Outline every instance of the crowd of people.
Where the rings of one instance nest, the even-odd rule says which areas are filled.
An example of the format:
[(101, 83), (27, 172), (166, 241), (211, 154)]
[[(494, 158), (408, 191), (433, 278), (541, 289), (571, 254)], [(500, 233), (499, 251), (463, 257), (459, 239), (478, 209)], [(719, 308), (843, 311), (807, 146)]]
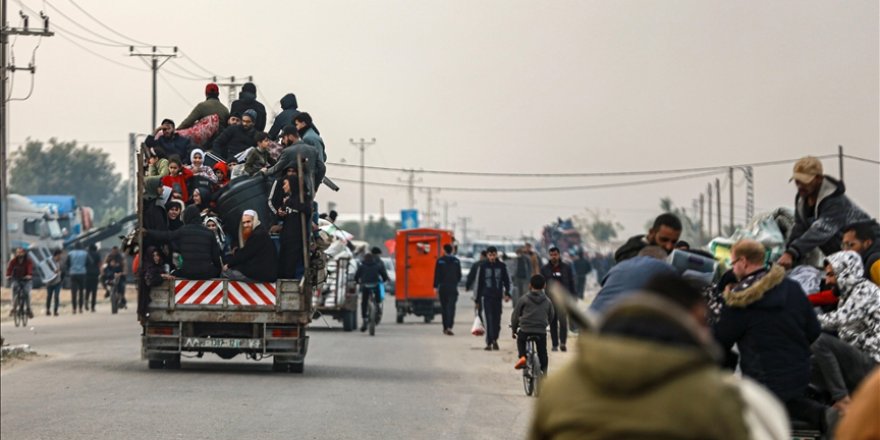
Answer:
[[(256, 86), (252, 83), (244, 84), (238, 99), (228, 108), (220, 102), (218, 85), (211, 83), (205, 87), (205, 100), (197, 105), (178, 128), (172, 119), (165, 119), (143, 145), (148, 160), (144, 181), (142, 244), (145, 254), (141, 270), (150, 276), (139, 276), (138, 316), (142, 321), (146, 315), (150, 288), (170, 278), (207, 279), (221, 277), (246, 282), (273, 282), (279, 278), (300, 278), (303, 274), (309, 246), (306, 241), (317, 228), (318, 220), (313, 196), (324, 179), (326, 154), (323, 140), (309, 113), (299, 111), (295, 94), (287, 94), (281, 100), (282, 112), (277, 115), (268, 132), (265, 106), (256, 99)], [(269, 208), (269, 218), (261, 218), (257, 209), (246, 209), (230, 224), (224, 224), (217, 204), (238, 178), (263, 178), (270, 189), (265, 202)], [(278, 235), (277, 245), (271, 235)]]

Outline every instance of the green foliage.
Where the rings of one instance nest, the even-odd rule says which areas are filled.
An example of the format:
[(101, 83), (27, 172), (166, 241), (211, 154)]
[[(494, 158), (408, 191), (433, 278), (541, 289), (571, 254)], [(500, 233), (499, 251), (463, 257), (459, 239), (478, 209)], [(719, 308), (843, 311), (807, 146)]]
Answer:
[(121, 175), (114, 172), (115, 166), (109, 159), (109, 153), (85, 145), (78, 147), (76, 141), (64, 142), (51, 138), (47, 149), (42, 142), (28, 139), (25, 145), (13, 153), (9, 171), (10, 192), (26, 195), (47, 194), (72, 195), (76, 197), (78, 205), (91, 207), (95, 210), (96, 224), (102, 224), (110, 219), (109, 214), (119, 215), (119, 208), (126, 206), (126, 195)]
[(573, 222), (584, 239), (591, 238), (594, 243), (606, 243), (618, 237), (618, 232), (623, 229), (623, 225), (614, 219), (609, 212), (601, 212), (597, 210), (588, 210), (582, 215), (574, 216)]

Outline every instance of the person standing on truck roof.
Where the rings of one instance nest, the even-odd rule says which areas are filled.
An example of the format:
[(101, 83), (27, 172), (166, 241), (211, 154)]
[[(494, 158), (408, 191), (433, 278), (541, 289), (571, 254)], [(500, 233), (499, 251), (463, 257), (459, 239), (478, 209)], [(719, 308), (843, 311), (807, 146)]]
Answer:
[(85, 308), (92, 311), (90, 312), (95, 312), (97, 293), (100, 274), (101, 257), (95, 244), (90, 244), (87, 251), (88, 257), (87, 262), (85, 298), (84, 297)]
[(202, 225), (199, 208), (190, 204), (184, 211), (184, 226), (177, 230), (173, 231), (144, 230), (145, 238), (155, 242), (164, 243), (174, 242), (184, 262), (172, 275), (179, 278), (201, 280), (215, 278), (220, 274), (221, 265), (220, 250), (214, 233)]
[[(845, 194), (846, 189), (844, 183), (824, 174), (821, 160), (811, 156), (806, 156), (795, 163), (792, 176), (788, 181), (795, 181), (797, 192), (795, 203), (795, 223), (788, 236), (785, 253), (777, 259), (777, 263), (787, 269), (802, 262), (802, 258), (818, 247), (826, 255), (830, 255), (840, 250), (844, 228), (850, 224), (871, 221), (871, 217), (851, 201)], [(880, 235), (880, 227), (875, 223), (873, 227), (876, 235)]]
[[(362, 325), (359, 331), (363, 332), (367, 330), (369, 322), (369, 314), (368, 316), (369, 304), (373, 295), (379, 295), (379, 285), (387, 281), (389, 277), (384, 265), (380, 258), (381, 250), (377, 247), (373, 247), (370, 252), (365, 254), (354, 276), (355, 282), (361, 285), (361, 303)], [(381, 302), (377, 299), (377, 303), (381, 306)]]
[(295, 116), (293, 122), (298, 131), (303, 142), (317, 148), (321, 153), (321, 158), (325, 163), (327, 158), (324, 142), (315, 126), (314, 126), (312, 118), (308, 112), (302, 112)]
[(280, 101), (282, 110), (276, 117), (271, 128), (269, 129), (268, 133), (271, 140), (277, 140), (280, 133), (283, 127), (290, 124), (293, 124), (293, 118), (299, 114), (297, 99), (294, 93), (287, 93)]
[(267, 227), (261, 223), (257, 212), (253, 210), (244, 210), (239, 226), (237, 248), (233, 248), (233, 255), (227, 261), (223, 268), (223, 276), (233, 280), (251, 282), (273, 282), (277, 281), (278, 265), (276, 248), (269, 235)]
[(309, 189), (308, 194), (313, 196), (322, 182), (326, 172), (326, 166), (322, 159), (321, 152), (316, 148), (301, 141), (300, 136), (295, 126), (289, 125), (282, 130), (282, 144), (285, 147), (275, 165), (263, 171), (266, 175), (275, 176), (282, 174), (287, 168), (292, 167), (296, 170), (297, 164), (297, 154), (305, 159), (304, 168), (306, 176), (312, 176), (312, 179), (305, 179), (307, 188)]
[(615, 251), (614, 256), (615, 262), (617, 263), (636, 256), (645, 246), (659, 246), (665, 250), (668, 254), (672, 252), (676, 243), (678, 242), (682, 231), (682, 224), (678, 217), (670, 213), (665, 213), (656, 217), (652, 226), (646, 235), (637, 235), (632, 237), (623, 245)]
[(226, 128), (227, 122), (230, 112), (226, 106), (219, 100), (219, 88), (217, 84), (213, 83), (208, 83), (205, 88), (205, 93), (206, 99), (195, 106), (191, 113), (179, 124), (178, 129), (184, 129), (192, 127), (198, 121), (208, 116), (216, 114), (219, 120), (219, 130), (221, 131)]
[(264, 105), (257, 100), (257, 92), (256, 87), (252, 82), (248, 82), (243, 85), (238, 99), (231, 104), (230, 112), (239, 112), (244, 116), (249, 110), (253, 110), (254, 116), (254, 124), (256, 131), (260, 132), (265, 130), (266, 122), (266, 110)]
[(476, 292), (477, 298), (481, 303), (485, 316), (486, 338), (486, 351), (499, 350), (499, 346), (497, 342), (500, 332), (502, 305), (502, 300), (511, 301), (510, 290), (510, 280), (506, 265), (498, 259), (498, 251), (493, 245), (486, 248), (487, 260), (480, 265), (476, 281)]
[(86, 280), (88, 256), (87, 252), (83, 249), (82, 244), (77, 243), (74, 250), (69, 252), (66, 264), (67, 271), (71, 279), (71, 293), (73, 314), (77, 314), (77, 310), (82, 313), (85, 300)]
[(461, 279), (461, 265), (459, 259), (453, 255), (453, 249), (452, 245), (447, 243), (443, 247), (444, 255), (438, 259), (435, 265), (434, 280), (433, 284), (440, 301), (443, 326), (443, 334), (453, 336), (452, 327), (453, 329), (455, 314), (455, 308), (458, 297), (458, 285)]
[(190, 151), (192, 147), (190, 139), (175, 132), (175, 125), (173, 120), (165, 118), (160, 125), (155, 131), (154, 135), (147, 136), (144, 142), (146, 146), (151, 148), (160, 147), (169, 155), (176, 155), (181, 158), (189, 158)]

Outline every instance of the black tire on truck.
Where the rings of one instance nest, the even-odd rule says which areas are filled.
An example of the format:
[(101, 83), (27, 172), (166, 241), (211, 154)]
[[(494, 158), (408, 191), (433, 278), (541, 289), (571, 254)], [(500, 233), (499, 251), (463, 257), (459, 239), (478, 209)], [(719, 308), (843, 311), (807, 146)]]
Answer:
[(402, 307), (398, 306), (397, 309), (396, 323), (401, 324), (405, 321), (404, 320), (406, 312), (405, 311)]
[(152, 370), (157, 369), (163, 369), (164, 367), (164, 361), (160, 360), (148, 360), (148, 368)]
[(261, 174), (251, 177), (239, 177), (232, 181), (224, 192), (219, 197), (217, 203), (217, 211), (223, 223), (224, 232), (237, 238), (241, 216), (244, 211), (250, 209), (256, 211), (262, 224), (271, 224), (274, 218), (267, 205), (269, 180)]
[(181, 358), (179, 354), (174, 358), (172, 359), (165, 360), (165, 368), (168, 369), (180, 369), (181, 367)]
[(288, 364), (290, 365), (290, 372), (292, 373), (299, 374), (303, 374), (304, 372), (304, 361), (300, 362)]
[(344, 331), (349, 332), (353, 331), (356, 326), (356, 323), (354, 323), (354, 312), (346, 309), (343, 313), (341, 321), (342, 321)]

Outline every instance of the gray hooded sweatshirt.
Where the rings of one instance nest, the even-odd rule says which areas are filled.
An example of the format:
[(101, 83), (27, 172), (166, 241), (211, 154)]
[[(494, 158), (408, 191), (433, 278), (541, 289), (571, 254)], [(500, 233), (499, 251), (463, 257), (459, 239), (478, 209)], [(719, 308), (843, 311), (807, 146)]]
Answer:
[(554, 307), (543, 291), (531, 291), (527, 294), (519, 299), (514, 308), (511, 318), (511, 325), (514, 331), (520, 329), (524, 333), (541, 334), (545, 333), (547, 328), (555, 313)]

